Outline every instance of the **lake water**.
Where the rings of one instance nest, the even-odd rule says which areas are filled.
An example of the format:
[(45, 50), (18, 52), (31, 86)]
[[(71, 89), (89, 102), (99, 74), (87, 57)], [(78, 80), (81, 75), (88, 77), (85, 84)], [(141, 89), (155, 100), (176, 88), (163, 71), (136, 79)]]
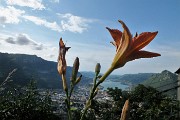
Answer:
[(100, 84), (100, 85), (104, 87), (103, 90), (107, 90), (108, 87), (114, 88), (117, 87), (120, 89), (124, 90), (128, 88), (129, 86), (128, 85), (124, 85), (119, 82), (108, 81), (104, 81), (104, 82)]

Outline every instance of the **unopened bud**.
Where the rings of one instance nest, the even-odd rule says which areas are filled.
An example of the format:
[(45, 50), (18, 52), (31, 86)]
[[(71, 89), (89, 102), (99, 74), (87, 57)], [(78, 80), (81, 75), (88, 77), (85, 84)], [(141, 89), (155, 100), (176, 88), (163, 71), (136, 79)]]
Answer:
[(122, 111), (120, 120), (127, 120), (129, 118), (130, 108), (130, 104), (129, 106), (130, 102), (129, 104), (129, 99), (125, 101)]
[(75, 84), (79, 83), (82, 77), (82, 75), (81, 75), (76, 79)]
[(79, 58), (77, 56), (76, 58), (73, 65), (72, 75), (72, 79), (71, 79), (74, 84), (75, 79), (76, 79), (79, 67)]
[(61, 75), (66, 73), (66, 68), (67, 64), (66, 66), (66, 61), (65, 57), (66, 53), (70, 47), (66, 47), (62, 39), (63, 38), (60, 38), (59, 45), (59, 49), (58, 62), (57, 69), (59, 74)]
[(97, 63), (95, 68), (95, 72), (97, 76), (98, 75), (100, 71), (101, 67), (100, 63)]
[(57, 69), (59, 74), (61, 75), (66, 73), (66, 61), (63, 66), (63, 64), (61, 58), (58, 62)]

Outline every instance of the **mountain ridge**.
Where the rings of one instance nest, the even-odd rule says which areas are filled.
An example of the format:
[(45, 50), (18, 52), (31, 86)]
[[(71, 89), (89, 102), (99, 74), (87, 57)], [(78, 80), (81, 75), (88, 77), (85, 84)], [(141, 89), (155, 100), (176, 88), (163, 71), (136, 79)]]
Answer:
[(150, 86), (155, 88), (159, 91), (163, 91), (170, 90), (166, 92), (164, 93), (167, 94), (174, 98), (176, 98), (177, 94), (177, 90), (172, 88), (178, 87), (176, 86), (178, 85), (177, 83), (178, 76), (174, 73), (173, 73), (167, 70), (164, 70), (160, 73), (156, 74), (152, 76), (146, 80), (141, 83), (144, 84), (146, 86)]
[[(49, 88), (58, 89), (58, 88), (62, 89), (62, 85), (61, 78), (58, 73), (57, 70), (57, 62), (49, 61), (42, 59), (42, 58), (35, 55), (18, 54), (0, 53), (0, 82), (2, 83), (3, 80), (7, 77), (9, 72), (10, 72), (14, 69), (17, 68), (17, 69), (16, 73), (14, 73), (11, 79), (13, 79), (14, 83), (20, 84), (23, 85), (27, 84), (30, 80), (36, 80), (39, 88)], [(121, 84), (130, 85), (134, 85), (141, 84), (150, 85), (151, 82), (152, 84), (152, 81), (158, 81), (160, 80), (164, 83), (159, 83), (159, 85), (163, 85), (173, 82), (177, 79), (177, 75), (166, 70), (165, 70), (160, 73), (142, 73), (134, 74), (114, 75), (110, 75), (107, 79), (106, 81), (110, 80), (111, 81), (116, 82), (120, 82)], [(80, 71), (82, 72), (77, 74), (82, 74), (83, 76), (81, 81), (78, 85), (88, 85), (93, 82), (94, 74), (95, 76), (94, 72)], [(67, 71), (66, 76), (67, 74), (67, 81), (69, 85), (71, 75), (72, 67), (68, 66), (67, 67)], [(159, 87), (155, 85), (151, 87)], [(165, 89), (161, 89), (159, 90), (163, 90)]]
[[(39, 88), (53, 88), (62, 89), (62, 85), (61, 78), (58, 73), (57, 70), (57, 62), (49, 61), (42, 59), (42, 58), (35, 55), (19, 54), (0, 53), (0, 82), (2, 83), (3, 80), (7, 77), (9, 72), (16, 68), (18, 70), (13, 74), (12, 78), (14, 83), (20, 85), (25, 85), (31, 80), (36, 80)], [(66, 75), (68, 84), (69, 84), (71, 75), (72, 67), (68, 66), (67, 65), (67, 70)], [(90, 80), (91, 79), (87, 78), (84, 76), (81, 81), (80, 84), (84, 84), (83, 85), (89, 82)]]

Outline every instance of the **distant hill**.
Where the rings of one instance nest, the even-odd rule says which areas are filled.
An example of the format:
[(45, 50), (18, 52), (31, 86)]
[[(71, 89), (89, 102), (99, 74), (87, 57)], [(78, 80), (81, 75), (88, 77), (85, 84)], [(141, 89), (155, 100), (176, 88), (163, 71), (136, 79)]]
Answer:
[[(120, 82), (122, 84), (131, 85), (135, 87), (136, 85), (140, 84), (144, 84), (146, 86), (150, 86), (155, 88), (161, 92), (161, 91), (165, 91), (163, 93), (167, 94), (174, 98), (176, 98), (177, 94), (177, 89), (168, 90), (177, 86), (177, 75), (167, 70), (165, 70), (160, 73), (142, 73), (134, 74), (116, 75), (110, 75), (107, 79), (106, 81)], [(94, 73), (92, 72), (83, 72), (81, 73), (85, 76), (89, 76), (87, 77), (92, 78), (94, 77)], [(167, 90), (169, 91), (166, 91)]]
[[(54, 89), (58, 88), (62, 88), (62, 85), (61, 78), (58, 73), (57, 70), (57, 62), (49, 61), (48, 61), (36, 56), (36, 55), (17, 54), (0, 53), (0, 83), (7, 77), (8, 73), (12, 71), (13, 69), (17, 68), (17, 71), (14, 73), (12, 78), (11, 78), (15, 84), (24, 86), (25, 85), (31, 80), (36, 80), (37, 82), (38, 87), (43, 88), (54, 88)], [(81, 85), (88, 84), (92, 80), (86, 77), (83, 77), (80, 83)], [(67, 67), (67, 80), (68, 82), (71, 76), (72, 67)]]
[[(151, 86), (155, 88), (160, 91), (163, 91), (173, 88), (177, 86), (177, 77), (179, 77), (175, 74), (170, 72), (170, 71), (165, 70), (160, 73), (156, 74), (155, 74), (148, 79), (141, 83), (147, 86)], [(171, 89), (173, 90), (170, 90), (166, 92), (165, 93), (175, 98), (176, 98), (177, 90), (175, 89)]]
[(126, 74), (118, 76), (119, 75), (111, 75), (108, 79), (112, 81), (119, 82), (123, 83), (121, 84), (125, 84), (134, 85), (139, 84), (144, 81), (146, 80), (153, 75), (157, 73), (139, 73), (137, 74)]
[(95, 72), (89, 71), (81, 71), (81, 73), (84, 77), (85, 76), (89, 78), (92, 78), (92, 80), (95, 76)]
[[(157, 74), (155, 73), (140, 73), (136, 74), (132, 74), (116, 75), (111, 75), (107, 78), (107, 82), (108, 80), (110, 81), (117, 82), (121, 82), (121, 84), (132, 85), (140, 84), (141, 83), (146, 80), (153, 75)], [(94, 74), (95, 76), (94, 72), (86, 72), (88, 71), (84, 72), (85, 71), (81, 72), (84, 76), (91, 78), (94, 78)]]

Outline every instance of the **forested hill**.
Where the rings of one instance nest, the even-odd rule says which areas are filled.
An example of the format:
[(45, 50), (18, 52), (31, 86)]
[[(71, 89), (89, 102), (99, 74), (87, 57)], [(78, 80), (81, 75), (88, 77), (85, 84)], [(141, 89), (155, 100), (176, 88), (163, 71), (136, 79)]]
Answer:
[[(177, 76), (176, 74), (171, 72), (167, 70), (165, 70), (160, 73), (143, 73), (133, 74), (115, 75), (110, 75), (107, 79), (106, 81), (120, 82), (121, 84), (125, 84), (135, 86), (139, 84), (144, 84), (146, 86), (150, 86), (157, 89), (159, 91), (169, 95), (174, 98), (176, 98), (177, 92)], [(84, 75), (89, 77), (92, 78), (94, 77), (94, 73), (92, 72), (82, 72), (83, 74)]]
[[(52, 61), (48, 61), (36, 56), (36, 55), (17, 54), (0, 53), (0, 81), (2, 84), (2, 82), (8, 75), (13, 69), (17, 69), (17, 70), (13, 75), (11, 79), (13, 80), (13, 83), (20, 85), (26, 85), (31, 80), (36, 80), (39, 88), (62, 88), (62, 85), (61, 78), (58, 73), (57, 70), (57, 63)], [(69, 81), (71, 76), (72, 67), (67, 67), (67, 81)], [(88, 84), (89, 78), (83, 77), (82, 81), (79, 83), (84, 84)]]
[(151, 77), (143, 82), (142, 83), (147, 86), (151, 86), (155, 88), (160, 91), (164, 91), (164, 93), (166, 93), (175, 98), (176, 98), (177, 90), (178, 89), (172, 89), (177, 87), (177, 77), (179, 77), (175, 74), (167, 70), (165, 70), (160, 73), (152, 75)]

